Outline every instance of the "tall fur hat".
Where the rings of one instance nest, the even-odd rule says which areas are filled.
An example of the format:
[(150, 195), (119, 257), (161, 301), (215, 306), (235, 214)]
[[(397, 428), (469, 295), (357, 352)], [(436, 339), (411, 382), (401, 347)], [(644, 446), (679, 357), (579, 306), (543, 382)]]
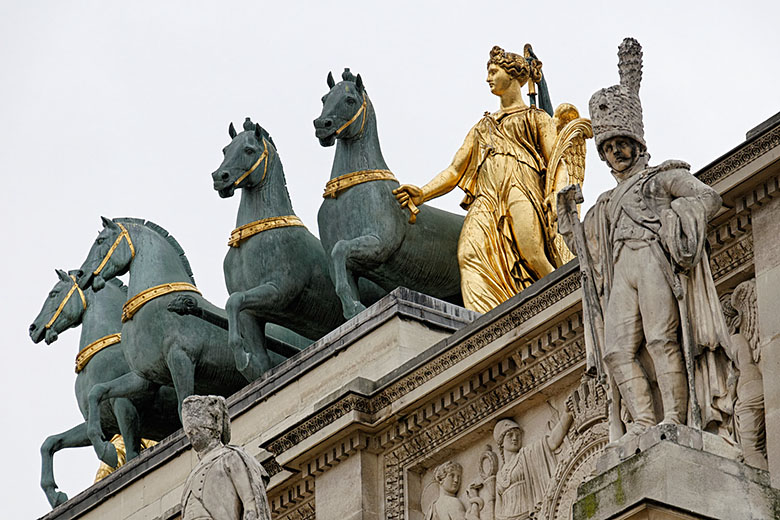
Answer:
[(591, 98), (589, 104), (590, 115), (597, 147), (600, 152), (602, 143), (611, 138), (618, 136), (630, 137), (638, 142), (645, 149), (642, 109), (639, 94), (639, 90), (642, 74), (642, 49), (638, 41), (632, 38), (625, 38), (618, 48), (620, 84), (599, 90)]
[(213, 431), (223, 444), (228, 444), (231, 438), (230, 419), (228, 410), (225, 399), (221, 396), (209, 395), (191, 395), (184, 399), (182, 403), (182, 417), (187, 416), (187, 420), (198, 425), (209, 429)]

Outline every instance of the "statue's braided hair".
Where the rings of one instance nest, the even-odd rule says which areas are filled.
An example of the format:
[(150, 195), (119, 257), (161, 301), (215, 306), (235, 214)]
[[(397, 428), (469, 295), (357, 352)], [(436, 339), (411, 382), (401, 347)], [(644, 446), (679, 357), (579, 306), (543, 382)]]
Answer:
[[(542, 75), (541, 70), (542, 66), (542, 62), (534, 57), (525, 57), (516, 53), (508, 52), (498, 46), (494, 46), (491, 50), (489, 59), (487, 65), (494, 64), (506, 71), (512, 79), (520, 80), (523, 84), (530, 78), (538, 83), (541, 79)], [(525, 46), (530, 48), (530, 45)]]

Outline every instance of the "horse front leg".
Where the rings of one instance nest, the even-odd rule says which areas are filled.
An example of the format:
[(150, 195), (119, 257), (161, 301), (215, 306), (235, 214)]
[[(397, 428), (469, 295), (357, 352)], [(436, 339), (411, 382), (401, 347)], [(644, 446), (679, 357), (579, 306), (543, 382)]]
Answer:
[(365, 235), (349, 240), (340, 240), (334, 246), (331, 252), (331, 263), (334, 286), (342, 305), (343, 314), (346, 319), (350, 319), (366, 308), (360, 301), (360, 295), (358, 289), (357, 278), (348, 265), (375, 264), (381, 264), (385, 259), (386, 255), (379, 238), (375, 235)]
[(178, 414), (181, 421), (181, 415), (182, 403), (185, 398), (194, 394), (195, 374), (195, 365), (190, 357), (182, 347), (175, 346), (170, 349), (166, 358), (168, 367), (177, 396), (178, 404)]
[(100, 404), (106, 399), (125, 397), (129, 398), (140, 397), (153, 390), (153, 384), (134, 372), (130, 372), (111, 381), (94, 385), (88, 395), (88, 402), (87, 433), (99, 459), (113, 468), (117, 467), (118, 459), (116, 450), (113, 444), (104, 439), (100, 418)]
[(42, 462), (41, 471), (41, 479), (40, 484), (52, 508), (54, 508), (68, 500), (68, 496), (63, 492), (57, 491), (57, 485), (54, 478), (53, 467), (53, 457), (56, 452), (66, 448), (90, 446), (90, 440), (87, 434), (87, 423), (82, 423), (62, 433), (48, 437), (41, 446), (41, 458)]
[(271, 367), (270, 357), (266, 349), (265, 340), (265, 321), (261, 318), (255, 319), (251, 316), (242, 316), (242, 312), (249, 311), (253, 314), (261, 316), (268, 310), (278, 310), (282, 305), (281, 292), (274, 283), (266, 283), (247, 291), (233, 293), (229, 298), (226, 305), (229, 325), (228, 340), (236, 362), (236, 367), (249, 382), (253, 381), (258, 378)]

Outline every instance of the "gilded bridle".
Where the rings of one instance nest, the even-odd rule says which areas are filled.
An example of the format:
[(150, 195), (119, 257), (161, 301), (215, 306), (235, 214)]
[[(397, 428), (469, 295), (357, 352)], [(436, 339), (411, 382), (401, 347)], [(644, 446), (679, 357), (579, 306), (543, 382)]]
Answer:
[(99, 275), (121, 242), (123, 238), (126, 239), (131, 253), (131, 258), (134, 258), (135, 254), (135, 249), (129, 234), (125, 227), (120, 223), (117, 224), (121, 231), (105, 256), (97, 268), (93, 273), (95, 275)]
[(50, 329), (51, 327), (62, 312), (65, 306), (71, 297), (73, 293), (77, 291), (81, 299), (84, 311), (87, 307), (85, 296), (78, 284), (76, 277), (72, 275), (69, 275), (73, 282), (73, 285), (67, 293), (65, 297), (59, 305), (56, 311), (52, 317), (44, 327), (46, 329)]
[(363, 114), (359, 133), (362, 133), (365, 126), (366, 121), (366, 117), (367, 99), (365, 93), (362, 94), (363, 101), (361, 106), (356, 112), (350, 120), (343, 124), (340, 128), (336, 130), (335, 135), (338, 135), (356, 121), (359, 116)]
[[(261, 138), (264, 149), (263, 153), (260, 156), (250, 169), (243, 174), (234, 182), (234, 186), (236, 187), (246, 178), (252, 173), (256, 170), (259, 165), (263, 160), (268, 158), (268, 149), (265, 138)], [(260, 181), (261, 182), (263, 181), (267, 173), (268, 162), (266, 159), (264, 166), (263, 174)]]

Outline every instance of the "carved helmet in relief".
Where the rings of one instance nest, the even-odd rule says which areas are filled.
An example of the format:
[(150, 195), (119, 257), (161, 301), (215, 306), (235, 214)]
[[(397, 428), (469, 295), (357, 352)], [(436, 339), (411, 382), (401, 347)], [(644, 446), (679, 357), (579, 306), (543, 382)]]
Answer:
[(601, 145), (607, 140), (614, 137), (630, 137), (640, 144), (642, 151), (646, 150), (641, 102), (639, 96), (639, 90), (642, 74), (642, 48), (638, 41), (632, 38), (625, 38), (618, 48), (620, 84), (602, 89), (593, 94), (589, 103), (590, 115), (596, 144), (601, 156)]

